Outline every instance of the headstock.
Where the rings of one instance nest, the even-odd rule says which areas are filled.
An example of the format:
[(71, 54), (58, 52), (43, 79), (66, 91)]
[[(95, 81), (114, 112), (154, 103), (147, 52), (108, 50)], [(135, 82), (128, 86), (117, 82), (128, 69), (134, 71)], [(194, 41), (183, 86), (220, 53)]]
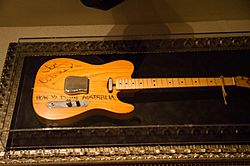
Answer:
[(250, 88), (250, 78), (249, 77), (237, 76), (238, 77), (234, 77), (236, 86), (248, 88)]

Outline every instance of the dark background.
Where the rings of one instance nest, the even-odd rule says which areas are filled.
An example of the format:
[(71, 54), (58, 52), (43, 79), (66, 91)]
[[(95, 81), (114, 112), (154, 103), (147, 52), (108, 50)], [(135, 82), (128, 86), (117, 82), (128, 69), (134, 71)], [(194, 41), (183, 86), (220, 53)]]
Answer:
[[(167, 126), (184, 126), (196, 125), (200, 126), (219, 125), (240, 125), (249, 124), (250, 120), (249, 104), (250, 102), (250, 89), (237, 87), (226, 87), (228, 106), (224, 105), (224, 103), (221, 91), (221, 87), (209, 87), (205, 88), (191, 88), (169, 89), (146, 90), (138, 92), (132, 97), (125, 97), (120, 99), (124, 101), (135, 104), (135, 116), (128, 120), (119, 120), (101, 116), (90, 117), (77, 122), (66, 127), (87, 127), (83, 130), (59, 131), (40, 131), (35, 134), (27, 131), (23, 132), (11, 132), (8, 142), (8, 148), (12, 149), (19, 148), (31, 148), (37, 146), (47, 147), (71, 145), (78, 146), (122, 144), (137, 144), (141, 143), (158, 144), (189, 142), (197, 143), (208, 142), (215, 142), (222, 139), (217, 136), (208, 139), (202, 136), (203, 130), (200, 130), (199, 136), (195, 136), (187, 137), (181, 136), (179, 128), (172, 132), (177, 138), (166, 137), (158, 134), (161, 129), (153, 129), (150, 137), (146, 134), (132, 132), (121, 128), (123, 127), (134, 126), (134, 128), (154, 125)], [(93, 64), (101, 64), (120, 59), (125, 59), (134, 63), (135, 69), (132, 78), (163, 77), (218, 77), (222, 75), (226, 77), (238, 76), (250, 76), (249, 54), (250, 50), (238, 50), (236, 51), (218, 51), (196, 52), (188, 52), (156, 54), (118, 55), (95, 55), (73, 56), (62, 56), (76, 59)], [(57, 57), (45, 56), (34, 57), (28, 56), (25, 59), (19, 91), (13, 118), (12, 120), (11, 129), (31, 129), (48, 127), (37, 119), (32, 106), (32, 90), (36, 73), (40, 66), (48, 60)], [(236, 137), (231, 135), (236, 134), (231, 132), (226, 140), (233, 142), (248, 141), (244, 134)], [(105, 130), (106, 134), (100, 136), (101, 131), (88, 129), (94, 126), (100, 126), (107, 127), (108, 131)], [(121, 132), (121, 129), (123, 133), (115, 134), (115, 139), (109, 131), (117, 132)], [(213, 133), (209, 136), (216, 134), (217, 130)], [(90, 131), (90, 135), (86, 134)], [(30, 140), (31, 136), (33, 141)]]

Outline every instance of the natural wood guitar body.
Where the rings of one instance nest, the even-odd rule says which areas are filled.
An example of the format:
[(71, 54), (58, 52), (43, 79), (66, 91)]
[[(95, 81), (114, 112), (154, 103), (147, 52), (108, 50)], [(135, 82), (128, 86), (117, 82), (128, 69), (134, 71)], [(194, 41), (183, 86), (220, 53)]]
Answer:
[(35, 111), (42, 121), (49, 125), (54, 125), (52, 126), (69, 124), (80, 119), (85, 116), (105, 114), (105, 116), (111, 116), (120, 119), (125, 119), (131, 117), (134, 107), (133, 105), (122, 102), (117, 98), (117, 93), (123, 91), (158, 88), (181, 88), (196, 87), (221, 86), (225, 103), (226, 105), (226, 92), (224, 86), (233, 86), (250, 87), (250, 79), (247, 77), (243, 77), (239, 76), (235, 77), (184, 78), (131, 78), (134, 67), (131, 62), (123, 60), (116, 61), (101, 65), (94, 65), (85, 63), (78, 60), (67, 58), (57, 58), (48, 61), (41, 66), (37, 73), (34, 85), (32, 102)]
[[(131, 77), (133, 70), (133, 64), (127, 61), (117, 61), (109, 63), (102, 65), (93, 65), (82, 62), (77, 60), (65, 58), (57, 58), (59, 59), (54, 59), (47, 62), (41, 66), (37, 73), (34, 86), (33, 97), (33, 106), (36, 114), (48, 123), (55, 121), (52, 125), (55, 125), (63, 120), (67, 123), (69, 123), (82, 114), (89, 111), (90, 115), (101, 113), (96, 110), (106, 110), (118, 114), (128, 114), (134, 110), (134, 106), (133, 105), (121, 102), (117, 97), (118, 91), (115, 89), (110, 93), (107, 88), (107, 80), (111, 77), (115, 80), (116, 78), (125, 77)], [(64, 93), (64, 81), (67, 76), (83, 76), (83, 75), (88, 77), (89, 81), (89, 85), (88, 94), (68, 95)], [(88, 100), (88, 106), (84, 107), (64, 108), (48, 108), (47, 103), (50, 101), (64, 101), (67, 100)], [(69, 118), (69, 122), (67, 121)]]

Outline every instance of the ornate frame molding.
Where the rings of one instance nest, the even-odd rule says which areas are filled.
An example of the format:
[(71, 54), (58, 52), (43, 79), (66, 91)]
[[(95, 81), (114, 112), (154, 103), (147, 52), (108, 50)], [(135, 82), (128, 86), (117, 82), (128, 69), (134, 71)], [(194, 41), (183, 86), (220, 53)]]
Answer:
[[(200, 145), (179, 145), (125, 146), (121, 147), (117, 146), (108, 147), (72, 148), (40, 149), (40, 148), (29, 150), (5, 150), (9, 130), (14, 108), (19, 85), (24, 58), (27, 56), (37, 56), (46, 55), (51, 56), (70, 55), (107, 54), (117, 54), (126, 53), (135, 54), (144, 52), (148, 53), (197, 51), (218, 50), (238, 50), (250, 48), (250, 36), (220, 37), (192, 38), (137, 40), (111, 40), (89, 41), (65, 42), (36, 42), (10, 43), (0, 83), (0, 125), (1, 131), (0, 164), (37, 164), (82, 163), (88, 164), (92, 163), (99, 164), (107, 164), (114, 165), (118, 163), (130, 164), (147, 163), (159, 163), (166, 162), (173, 163), (177, 162), (179, 164), (188, 161), (194, 165), (198, 163), (203, 163), (219, 161), (222, 163), (233, 164), (250, 164), (250, 145), (246, 144), (234, 144), (230, 145), (226, 144)], [(243, 131), (249, 135), (250, 131), (249, 125), (232, 128), (228, 127), (231, 133), (238, 133)], [(187, 128), (188, 134), (194, 134), (195, 125), (194, 128)], [(223, 134), (226, 128), (220, 128), (217, 132)], [(182, 130), (177, 130), (175, 134), (177, 134)], [(150, 130), (146, 133), (150, 135)], [(202, 129), (201, 134), (205, 134)]]

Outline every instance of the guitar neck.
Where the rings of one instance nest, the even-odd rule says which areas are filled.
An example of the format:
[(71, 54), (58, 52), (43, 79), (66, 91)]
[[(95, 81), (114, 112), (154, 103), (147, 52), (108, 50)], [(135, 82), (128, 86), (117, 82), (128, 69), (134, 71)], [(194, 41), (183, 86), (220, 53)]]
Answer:
[(116, 79), (116, 90), (143, 89), (166, 88), (177, 88), (194, 87), (198, 87), (219, 86), (233, 86), (235, 85), (235, 81), (234, 77), (211, 77), (207, 78), (136, 78), (132, 79), (130, 78), (126, 78)]

